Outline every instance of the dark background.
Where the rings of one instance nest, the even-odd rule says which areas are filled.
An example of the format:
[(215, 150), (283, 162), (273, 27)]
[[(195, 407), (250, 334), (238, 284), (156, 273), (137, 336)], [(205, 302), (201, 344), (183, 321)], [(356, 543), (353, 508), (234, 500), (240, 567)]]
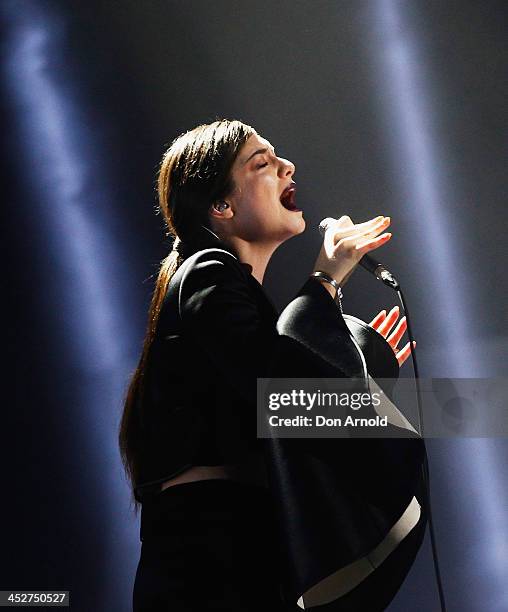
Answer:
[[(168, 248), (160, 216), (155, 216), (155, 174), (165, 146), (181, 132), (219, 117), (238, 118), (252, 125), (297, 167), (298, 203), (308, 224), (306, 232), (279, 247), (265, 278), (265, 288), (280, 309), (290, 300), (311, 270), (321, 242), (315, 227), (323, 217), (350, 214), (356, 222), (381, 214), (392, 216), (393, 239), (382, 251), (382, 260), (398, 274), (410, 306), (422, 377), (505, 377), (508, 372), (505, 167), (506, 151), (506, 3), (493, 1), (354, 0), (216, 1), (73, 2), (6, 0), (1, 4), (3, 149), (6, 169), (4, 238), (6, 292), (2, 466), (2, 553), (0, 589), (70, 589), (73, 610), (129, 610), (133, 578), (139, 554), (138, 523), (129, 506), (129, 493), (120, 465), (116, 436), (126, 384), (139, 356), (154, 275)], [(507, 442), (502, 438), (429, 440), (435, 528), (450, 612), (500, 612), (508, 610)], [(438, 606), (428, 533), (415, 564), (389, 612), (435, 612)], [(366, 320), (397, 302), (389, 290), (359, 269), (345, 288), (345, 310)]]

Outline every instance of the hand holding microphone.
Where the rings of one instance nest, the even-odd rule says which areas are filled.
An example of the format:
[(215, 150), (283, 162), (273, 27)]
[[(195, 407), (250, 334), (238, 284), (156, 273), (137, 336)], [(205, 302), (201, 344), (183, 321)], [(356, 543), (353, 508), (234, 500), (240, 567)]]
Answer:
[[(364, 223), (354, 224), (349, 216), (343, 216), (338, 219), (327, 218), (321, 221), (319, 228), (324, 235), (323, 245), (314, 266), (314, 270), (324, 272), (332, 277), (342, 287), (358, 263), (370, 252), (380, 247), (390, 240), (392, 234), (385, 231), (390, 224), (390, 217), (379, 216)], [(372, 271), (382, 280), (394, 288), (396, 281), (382, 265), (377, 263)], [(392, 278), (383, 279), (376, 271), (379, 266)], [(375, 264), (372, 258), (368, 263)]]

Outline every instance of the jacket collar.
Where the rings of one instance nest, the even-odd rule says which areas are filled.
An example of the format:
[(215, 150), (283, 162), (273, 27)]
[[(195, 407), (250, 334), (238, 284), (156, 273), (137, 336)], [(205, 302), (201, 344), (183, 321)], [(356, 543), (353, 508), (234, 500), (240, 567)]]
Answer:
[(260, 283), (252, 274), (252, 265), (239, 261), (239, 256), (235, 249), (223, 241), (210, 229), (204, 225), (200, 225), (199, 229), (193, 233), (192, 238), (185, 243), (185, 258), (195, 253), (195, 252), (209, 248), (218, 248), (227, 251), (237, 259), (238, 263), (245, 273), (246, 277), (250, 284), (260, 296), (268, 310), (273, 316), (278, 317), (278, 310), (268, 296)]
[[(218, 248), (225, 250), (231, 254), (237, 259), (240, 266), (250, 275), (252, 275), (252, 267), (250, 264), (240, 262), (238, 254), (235, 249), (223, 241), (210, 229), (204, 225), (200, 225), (199, 229), (193, 233), (191, 239), (185, 242), (185, 257), (188, 257), (198, 251), (209, 248)], [(257, 281), (253, 276), (253, 279)]]

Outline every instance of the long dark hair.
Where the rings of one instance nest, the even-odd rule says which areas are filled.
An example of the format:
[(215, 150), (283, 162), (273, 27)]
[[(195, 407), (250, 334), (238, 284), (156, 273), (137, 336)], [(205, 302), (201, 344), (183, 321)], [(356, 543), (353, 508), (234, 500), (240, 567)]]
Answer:
[[(253, 128), (238, 121), (222, 120), (209, 124), (201, 125), (175, 139), (163, 156), (158, 176), (158, 210), (163, 216), (168, 230), (167, 234), (185, 245), (200, 226), (209, 227), (208, 211), (213, 203), (228, 196), (234, 188), (231, 176), (231, 168), (241, 147), (254, 132)], [(148, 323), (139, 362), (128, 387), (119, 432), (119, 444), (122, 461), (132, 489), (138, 484), (140, 441), (139, 420), (134, 410), (143, 391), (143, 376), (149, 350), (154, 338), (161, 307), (169, 282), (183, 260), (182, 249), (174, 250), (162, 260), (149, 308)], [(133, 498), (136, 511), (139, 503)]]

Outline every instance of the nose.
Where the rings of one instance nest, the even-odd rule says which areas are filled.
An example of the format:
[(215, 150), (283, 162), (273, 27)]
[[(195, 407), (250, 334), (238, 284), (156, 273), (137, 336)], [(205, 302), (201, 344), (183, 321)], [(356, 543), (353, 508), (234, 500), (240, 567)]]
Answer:
[(279, 157), (279, 176), (283, 178), (287, 177), (291, 177), (295, 172), (295, 165), (290, 161)]

